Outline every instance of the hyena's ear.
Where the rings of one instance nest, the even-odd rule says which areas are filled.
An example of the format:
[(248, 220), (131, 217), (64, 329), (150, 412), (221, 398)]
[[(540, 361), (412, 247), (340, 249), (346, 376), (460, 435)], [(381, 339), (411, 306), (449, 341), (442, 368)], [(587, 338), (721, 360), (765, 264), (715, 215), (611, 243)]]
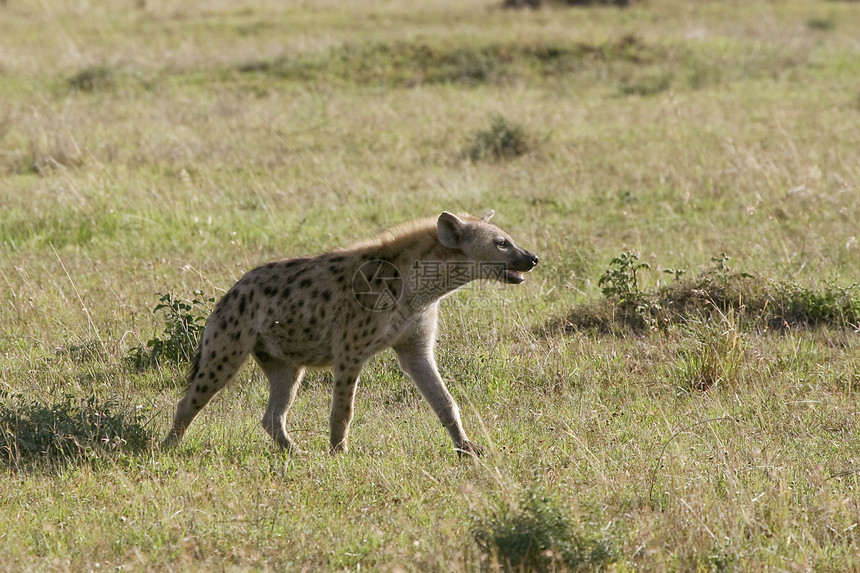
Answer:
[(441, 244), (452, 249), (458, 249), (460, 246), (464, 222), (456, 216), (446, 211), (441, 214), (437, 223), (437, 236)]
[(494, 210), (491, 210), (485, 214), (481, 219), (486, 222), (489, 222), (493, 216), (494, 216), (495, 212)]

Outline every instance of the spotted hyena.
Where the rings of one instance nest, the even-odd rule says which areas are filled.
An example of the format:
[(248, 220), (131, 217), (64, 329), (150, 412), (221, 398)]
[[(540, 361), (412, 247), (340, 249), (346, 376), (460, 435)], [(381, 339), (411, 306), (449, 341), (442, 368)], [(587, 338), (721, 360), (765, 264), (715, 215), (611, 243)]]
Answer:
[(461, 423), (459, 409), (440, 376), (433, 356), (440, 298), (478, 278), (519, 285), (538, 262), (538, 256), (517, 246), (509, 235), (489, 221), (492, 213), (482, 219), (445, 212), (438, 217), (403, 224), (371, 240), (322, 255), (278, 261), (251, 270), (229, 290), (212, 311), (188, 376), (189, 389), (178, 405), (165, 445), (177, 444), (196, 415), (232, 379), (250, 353), (269, 379), (269, 400), (261, 425), (281, 447), (297, 452), (297, 446), (287, 432), (285, 421), (306, 367), (334, 367), (334, 384), (330, 415), (330, 445), (332, 453), (346, 451), (356, 387), (361, 368), (368, 359), (383, 349), (393, 348), (404, 371), (410, 375), (447, 430), (458, 453), (481, 454), (482, 447), (468, 439)]

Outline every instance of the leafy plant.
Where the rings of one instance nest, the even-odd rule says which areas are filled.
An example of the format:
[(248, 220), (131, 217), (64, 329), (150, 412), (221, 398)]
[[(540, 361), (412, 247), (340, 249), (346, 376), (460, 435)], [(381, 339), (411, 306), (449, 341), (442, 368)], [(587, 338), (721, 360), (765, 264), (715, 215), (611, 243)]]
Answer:
[(165, 316), (164, 322), (165, 326), (161, 334), (148, 341), (145, 347), (140, 346), (131, 351), (127, 359), (134, 367), (140, 369), (156, 366), (165, 362), (174, 363), (186, 362), (190, 360), (204, 331), (211, 304), (216, 300), (212, 297), (206, 298), (203, 292), (198, 290), (193, 293), (195, 297), (190, 301), (184, 300), (171, 293), (160, 293), (159, 303), (153, 308), (153, 313), (163, 312)]
[(650, 269), (650, 265), (645, 262), (641, 262), (638, 255), (627, 250), (610, 261), (610, 266), (601, 277), (598, 283), (604, 296), (608, 298), (615, 296), (623, 298), (640, 294), (637, 272), (642, 269)]
[(536, 488), (526, 491), (518, 504), (503, 504), (494, 510), (489, 518), (479, 520), (472, 532), (474, 538), (481, 551), (495, 558), (504, 571), (534, 570), (541, 571), (560, 569), (588, 571), (599, 570), (617, 560), (616, 552), (610, 541), (600, 535), (578, 532), (569, 514), (559, 502)]
[(28, 401), (18, 394), (4, 394), (0, 395), (5, 403), (0, 406), (0, 460), (11, 465), (38, 458), (70, 461), (92, 457), (98, 453), (142, 449), (153, 436), (151, 431), (145, 427), (142, 410), (122, 411), (115, 400), (100, 402), (95, 396), (77, 397), (70, 394), (64, 396), (54, 403), (46, 403), (36, 400)]

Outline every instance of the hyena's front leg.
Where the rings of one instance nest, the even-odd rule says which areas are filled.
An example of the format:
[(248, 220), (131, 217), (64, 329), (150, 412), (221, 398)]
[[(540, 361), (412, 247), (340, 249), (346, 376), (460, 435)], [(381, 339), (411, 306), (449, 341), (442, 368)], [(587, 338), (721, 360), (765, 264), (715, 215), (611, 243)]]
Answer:
[(349, 427), (353, 417), (354, 399), (362, 363), (345, 360), (336, 363), (334, 370), (334, 385), (330, 416), (330, 450), (333, 454), (347, 451)]
[(450, 435), (458, 455), (482, 455), (485, 451), (482, 446), (468, 439), (462, 425), (458, 405), (447, 389), (445, 384), (438, 371), (433, 354), (432, 349), (422, 344), (408, 344), (394, 348), (402, 368), (415, 382), (424, 398), (431, 406), (443, 425)]

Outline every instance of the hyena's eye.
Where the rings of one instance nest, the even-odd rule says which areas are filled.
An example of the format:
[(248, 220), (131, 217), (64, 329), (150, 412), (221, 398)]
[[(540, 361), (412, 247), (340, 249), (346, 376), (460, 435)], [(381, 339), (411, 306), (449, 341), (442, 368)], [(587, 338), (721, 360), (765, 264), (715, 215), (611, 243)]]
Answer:
[(496, 239), (496, 244), (499, 249), (506, 249), (510, 247), (510, 243), (508, 240), (504, 239)]

